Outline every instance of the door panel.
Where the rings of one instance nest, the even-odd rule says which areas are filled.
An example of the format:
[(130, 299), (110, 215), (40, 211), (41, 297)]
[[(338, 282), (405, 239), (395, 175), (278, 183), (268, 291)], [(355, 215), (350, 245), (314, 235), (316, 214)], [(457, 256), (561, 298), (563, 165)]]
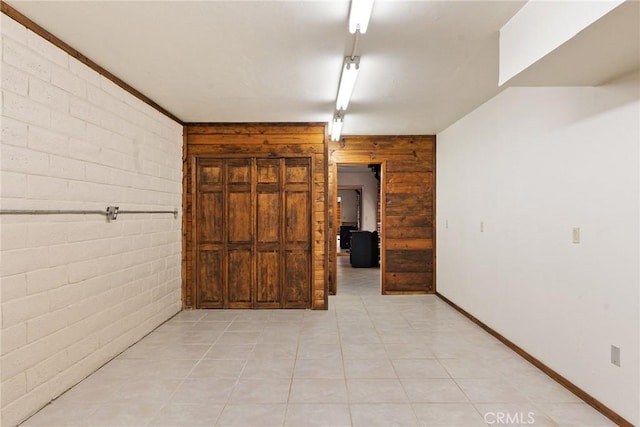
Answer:
[(280, 159), (259, 159), (256, 161), (257, 167), (257, 180), (258, 184), (274, 184), (280, 182), (280, 169), (279, 165), (280, 163)]
[(256, 248), (257, 252), (256, 261), (255, 304), (256, 308), (280, 308), (282, 304), (282, 277), (281, 273), (283, 264), (281, 260), (282, 248), (282, 212), (281, 159), (258, 159), (256, 163), (257, 173), (257, 225)]
[(230, 192), (228, 196), (228, 243), (250, 243), (252, 231), (251, 214), (251, 192)]
[(225, 299), (224, 296), (224, 290), (222, 274), (223, 270), (222, 257), (222, 253), (218, 251), (200, 251), (198, 262), (199, 267), (198, 272), (198, 290), (197, 295), (198, 301), (198, 306), (202, 308), (218, 308), (223, 307)]
[(227, 274), (228, 308), (250, 308), (252, 304), (251, 292), (252, 286), (252, 249), (253, 243), (252, 239), (253, 233), (252, 196), (252, 159), (229, 159), (227, 167), (227, 179), (226, 184), (228, 207), (226, 214), (227, 232), (226, 248), (227, 254)]
[(309, 239), (309, 224), (310, 220), (309, 213), (309, 193), (293, 192), (287, 192), (286, 197), (286, 243), (300, 242), (304, 242), (308, 243)]
[(264, 252), (258, 252), (257, 256), (256, 299), (256, 305), (261, 308), (274, 308), (279, 307), (281, 301), (280, 260), (280, 251), (266, 251)]
[(197, 176), (195, 226), (197, 275), (198, 307), (209, 308), (219, 307), (240, 308), (306, 308), (310, 305), (311, 270), (311, 164), (308, 158), (249, 159), (203, 159), (198, 161)]
[(286, 184), (296, 183), (300, 183), (305, 184), (309, 182), (309, 165), (307, 159), (287, 159), (286, 176)]
[(285, 308), (302, 308), (308, 306), (310, 279), (309, 271), (310, 257), (308, 252), (294, 251), (287, 251), (285, 257), (285, 275), (286, 293)]
[(211, 191), (216, 188), (221, 189), (223, 172), (222, 167), (223, 167), (223, 163), (219, 161), (208, 162), (208, 163), (200, 168), (199, 179), (200, 191)]
[(279, 241), (280, 231), (280, 194), (275, 192), (259, 192), (257, 195), (257, 239), (258, 243), (276, 243)]
[(210, 159), (202, 163), (197, 170), (197, 181), (198, 191), (196, 195), (196, 211), (193, 215), (197, 218), (196, 237), (196, 249), (199, 253), (194, 257), (197, 263), (196, 274), (197, 283), (196, 292), (196, 300), (199, 307), (208, 308), (214, 308), (223, 307), (226, 299), (223, 269), (224, 251), (224, 226), (222, 213), (224, 209), (223, 192), (224, 161)]
[(284, 239), (285, 248), (284, 273), (285, 297), (284, 306), (288, 308), (308, 307), (310, 298), (311, 274), (311, 229), (310, 204), (311, 200), (310, 183), (311, 169), (309, 159), (285, 159), (285, 211), (284, 218), (285, 222)]
[(223, 217), (220, 213), (223, 211), (223, 196), (222, 192), (212, 192), (199, 194), (198, 213), (198, 238), (200, 243), (221, 243), (223, 239)]
[(228, 254), (228, 299), (230, 308), (246, 308), (251, 307), (251, 250), (231, 250)]
[(244, 159), (238, 160), (234, 159), (229, 161), (228, 170), (228, 184), (251, 184), (251, 166), (250, 159)]

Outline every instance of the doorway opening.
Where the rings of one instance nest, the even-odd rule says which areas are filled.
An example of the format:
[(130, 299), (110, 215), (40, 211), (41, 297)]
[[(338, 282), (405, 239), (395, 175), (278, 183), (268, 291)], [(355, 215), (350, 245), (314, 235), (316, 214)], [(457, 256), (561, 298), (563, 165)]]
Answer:
[(338, 188), (336, 210), (337, 226), (337, 256), (349, 256), (351, 247), (351, 231), (357, 231), (362, 229), (363, 209), (363, 194), (364, 190), (363, 185), (340, 185), (339, 183)]
[(338, 163), (336, 167), (337, 173), (335, 197), (335, 212), (336, 248), (334, 261), (337, 267), (335, 293), (339, 292), (339, 283), (343, 281), (351, 285), (355, 284), (352, 279), (358, 277), (358, 287), (375, 287), (375, 293), (380, 294), (382, 290), (382, 279), (380, 266), (382, 261), (382, 240), (383, 222), (381, 206), (381, 173), (382, 163), (366, 164)]

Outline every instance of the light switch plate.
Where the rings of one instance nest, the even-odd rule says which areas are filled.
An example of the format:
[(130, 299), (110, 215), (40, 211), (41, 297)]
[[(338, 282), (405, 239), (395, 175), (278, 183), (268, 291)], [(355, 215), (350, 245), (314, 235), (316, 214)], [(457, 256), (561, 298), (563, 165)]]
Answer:
[(621, 366), (620, 361), (620, 348), (616, 346), (612, 345), (611, 348), (611, 363), (619, 367)]
[(579, 227), (575, 227), (572, 231), (572, 240), (574, 244), (580, 244), (581, 237), (580, 234), (580, 229)]

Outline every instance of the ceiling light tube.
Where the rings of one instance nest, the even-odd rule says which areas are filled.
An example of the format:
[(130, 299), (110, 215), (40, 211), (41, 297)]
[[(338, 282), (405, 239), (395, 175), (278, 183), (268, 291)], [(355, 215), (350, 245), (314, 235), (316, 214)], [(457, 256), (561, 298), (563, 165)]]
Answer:
[(341, 109), (334, 114), (330, 133), (330, 137), (332, 141), (340, 141), (341, 134), (344, 118), (344, 113)]
[(353, 35), (357, 30), (362, 34), (366, 33), (372, 10), (374, 0), (351, 0), (351, 4), (349, 18), (349, 30)]
[(346, 57), (344, 61), (338, 92), (336, 103), (336, 110), (346, 110), (352, 93), (359, 70), (360, 57)]

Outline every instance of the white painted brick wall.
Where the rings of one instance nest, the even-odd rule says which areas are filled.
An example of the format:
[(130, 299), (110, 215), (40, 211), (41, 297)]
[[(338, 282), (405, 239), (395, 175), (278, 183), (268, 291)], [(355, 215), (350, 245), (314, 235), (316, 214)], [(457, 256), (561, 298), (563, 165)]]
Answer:
[[(180, 220), (168, 215), (121, 216), (110, 223), (102, 216), (0, 216), (0, 307), (1, 331), (0, 362), (2, 426), (12, 426), (19, 423), (180, 310), (181, 288)], [(103, 209), (112, 204), (124, 209), (152, 209), (171, 210), (182, 205), (182, 127), (3, 14), (0, 21), (2, 34), (1, 91), (0, 207), (6, 209)]]
[(10, 145), (21, 146), (26, 147), (28, 139), (28, 127), (25, 123), (18, 121), (13, 120), (5, 117), (2, 121), (2, 130), (1, 128), (4, 143)]
[[(19, 275), (7, 276), (2, 277), (2, 280), (0, 292), (0, 297), (2, 298), (2, 302), (7, 302), (17, 298), (25, 297), (27, 294), (27, 283), (25, 274), (17, 274)], [(4, 348), (5, 342), (5, 337), (4, 333), (5, 331), (3, 328), (0, 346), (3, 353), (6, 349)], [(1, 319), (1, 312), (0, 317)]]
[(29, 80), (27, 75), (19, 70), (7, 64), (3, 66), (2, 73), (2, 86), (8, 91), (10, 91), (20, 95), (27, 96), (28, 92), (28, 84)]
[(52, 66), (51, 62), (31, 50), (25, 45), (18, 40), (14, 40), (9, 37), (3, 37), (3, 63), (12, 65), (18, 69), (23, 71), (28, 74), (39, 78), (45, 81), (50, 81)]

